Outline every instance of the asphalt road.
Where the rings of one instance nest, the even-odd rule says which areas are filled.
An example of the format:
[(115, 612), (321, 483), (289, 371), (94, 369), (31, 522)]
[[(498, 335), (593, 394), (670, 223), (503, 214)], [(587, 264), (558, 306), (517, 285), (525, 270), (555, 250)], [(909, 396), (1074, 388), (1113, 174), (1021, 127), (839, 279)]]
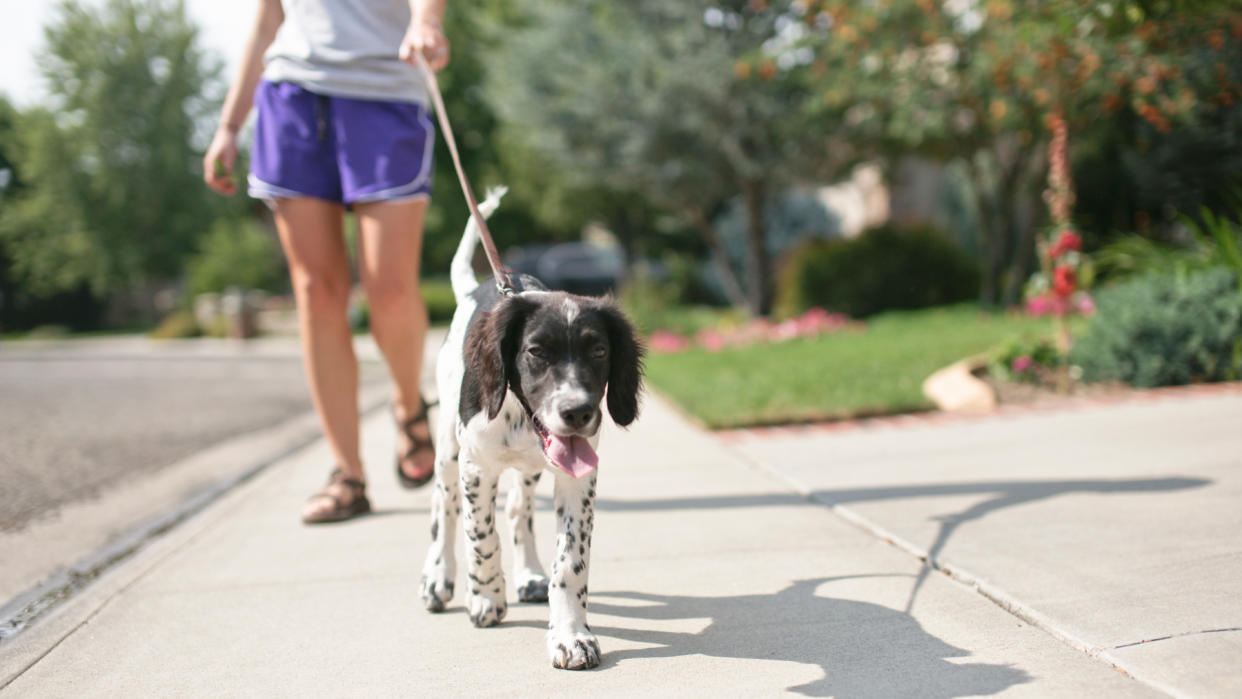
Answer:
[[(104, 352), (0, 352), (0, 532), (21, 530), (29, 521), (54, 513), (58, 508), (174, 463), (202, 449), (245, 432), (269, 427), (312, 409), (299, 357), (289, 351), (277, 356), (200, 356), (192, 352), (166, 356), (111, 350)], [(363, 384), (387, 380), (383, 367), (376, 362), (362, 362)]]

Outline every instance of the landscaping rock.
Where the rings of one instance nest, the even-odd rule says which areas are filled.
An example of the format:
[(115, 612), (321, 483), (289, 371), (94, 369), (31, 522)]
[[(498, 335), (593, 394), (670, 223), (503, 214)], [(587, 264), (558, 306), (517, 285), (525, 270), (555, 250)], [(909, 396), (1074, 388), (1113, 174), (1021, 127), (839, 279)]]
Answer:
[(957, 362), (934, 373), (925, 380), (922, 386), (923, 393), (943, 411), (958, 413), (981, 413), (993, 411), (997, 404), (996, 394), (991, 387), (973, 374), (981, 362), (967, 359)]

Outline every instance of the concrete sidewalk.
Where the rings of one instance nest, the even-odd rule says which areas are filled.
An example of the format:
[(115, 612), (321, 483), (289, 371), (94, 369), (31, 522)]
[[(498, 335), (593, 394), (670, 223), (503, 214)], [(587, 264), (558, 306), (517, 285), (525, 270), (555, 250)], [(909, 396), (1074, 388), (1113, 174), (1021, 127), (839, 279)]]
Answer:
[[(400, 492), (390, 472), (394, 434), (386, 415), (365, 422), (364, 442), (376, 515), (320, 529), (301, 526), (296, 516), (303, 499), (320, 484), (331, 461), (323, 444), (313, 445), (267, 469), (109, 574), (28, 631), (0, 647), (0, 686), (11, 696), (243, 696), (574, 695), (741, 696), (788, 692), (845, 697), (942, 697), (1004, 693), (1037, 696), (1151, 696), (1159, 693), (1007, 612), (969, 587), (940, 574), (927, 575), (918, 559), (809, 500), (651, 397), (641, 421), (626, 433), (611, 429), (604, 436), (591, 576), (591, 625), (600, 637), (604, 664), (594, 672), (574, 673), (551, 669), (543, 644), (547, 606), (511, 604), (507, 620), (496, 629), (473, 629), (463, 612), (461, 589), (447, 612), (434, 616), (422, 610), (416, 585), (428, 539), (428, 491)], [(536, 524), (545, 561), (554, 539), (545, 483)]]
[[(730, 439), (741, 451), (820, 503), (914, 553), (932, 559), (940, 569), (981, 590), (1071, 644), (1171, 693), (1205, 696), (1242, 696), (1242, 386), (1221, 386), (1154, 392), (1128, 403), (935, 424), (840, 431), (787, 429), (736, 434)], [(929, 604), (920, 580), (908, 590), (907, 608), (918, 610)]]

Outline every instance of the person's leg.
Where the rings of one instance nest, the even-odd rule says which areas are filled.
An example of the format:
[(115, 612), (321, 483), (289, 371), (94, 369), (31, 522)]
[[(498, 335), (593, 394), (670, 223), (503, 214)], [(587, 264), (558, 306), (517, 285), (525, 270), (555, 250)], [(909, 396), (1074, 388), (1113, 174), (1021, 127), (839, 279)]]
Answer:
[[(357, 203), (354, 207), (358, 222), (358, 255), (360, 276), (369, 302), (371, 331), (391, 373), (395, 385), (394, 408), (399, 424), (417, 414), (421, 407), (420, 380), (428, 317), (419, 286), (419, 277), (423, 224), (428, 202), (426, 196), (402, 201)], [(434, 452), (428, 448), (415, 451), (411, 459), (402, 459), (400, 467), (407, 476), (418, 479), (428, 476), (434, 467)], [(426, 421), (414, 425), (413, 434), (422, 440), (431, 437)], [(398, 454), (407, 454), (412, 445), (404, 432), (399, 430)]]
[[(331, 450), (345, 477), (365, 481), (359, 450), (358, 367), (352, 344), (352, 335), (347, 316), (351, 278), (343, 231), (343, 206), (315, 198), (277, 199), (275, 220), (288, 265), (296, 299), (304, 361), (313, 400)], [(333, 503), (329, 497), (311, 499), (303, 510), (304, 518), (332, 509)], [(339, 484), (329, 486), (324, 492), (344, 503), (350, 502), (353, 493), (347, 488)]]

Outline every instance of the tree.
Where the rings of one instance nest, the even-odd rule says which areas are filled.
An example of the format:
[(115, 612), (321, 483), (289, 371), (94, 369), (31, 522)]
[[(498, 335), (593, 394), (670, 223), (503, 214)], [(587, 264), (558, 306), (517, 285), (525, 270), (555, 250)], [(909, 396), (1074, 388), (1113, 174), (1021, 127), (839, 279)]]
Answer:
[[(590, 222), (603, 222), (616, 234), (628, 252), (633, 252), (638, 228), (650, 218), (649, 206), (639, 197), (570, 181), (547, 159), (501, 128), (485, 94), (483, 58), (494, 50), (497, 35), (519, 20), (520, 10), (505, 0), (487, 0), (472, 4), (448, 3), (444, 29), (453, 42), (453, 58), (438, 77), (464, 167), (479, 196), (485, 186), (504, 183), (510, 189), (490, 228), (500, 247), (571, 238)], [(427, 234), (424, 246), (424, 269), (445, 269), (456, 249), (459, 235), (467, 220), (468, 210), (444, 140), (438, 136), (433, 181), (434, 193), (427, 216)]]
[[(831, 162), (821, 130), (804, 122), (803, 93), (789, 81), (776, 80), (776, 67), (769, 61), (758, 66), (755, 79), (747, 79), (748, 68), (738, 58), (757, 51), (777, 33), (783, 15), (752, 2), (672, 3), (657, 0), (593, 1), (577, 3), (527, 0), (525, 22), (509, 30), (488, 58), (487, 96), (509, 133), (565, 173), (571, 181), (616, 192), (635, 193), (676, 215), (699, 232), (710, 250), (730, 301), (756, 315), (767, 314), (771, 301), (771, 267), (765, 243), (764, 209), (769, 196), (791, 179), (821, 174)], [(713, 221), (734, 196), (741, 194), (747, 211), (747, 263), (742, 276), (730, 266)]]
[(1031, 265), (1045, 160), (1046, 124), (1060, 115), (1077, 135), (1112, 129), (1130, 113), (1144, 129), (1160, 133), (1215, 119), (1215, 111), (1242, 99), (1238, 90), (1242, 32), (1234, 2), (1200, 3), (1194, 12), (1186, 2), (1094, 2), (1090, 0), (1048, 0), (1044, 2), (896, 0), (871, 3), (822, 0), (798, 5), (804, 26), (802, 45), (815, 49), (815, 60), (795, 70), (816, 98), (808, 102), (815, 117), (838, 124), (851, 141), (878, 152), (917, 151), (965, 168), (973, 185), (984, 265), (982, 300), (1015, 302)]
[(47, 50), (39, 62), (51, 96), (51, 107), (22, 115), (22, 169), (26, 190), (5, 205), (0, 231), (22, 284), (33, 291), (50, 293), (86, 282), (97, 292), (138, 288), (179, 275), (185, 258), (215, 213), (200, 180), (194, 146), (196, 128), (210, 114), (203, 88), (219, 71), (198, 46), (198, 30), (189, 20), (181, 0), (110, 0), (99, 8), (63, 1), (46, 33)]

